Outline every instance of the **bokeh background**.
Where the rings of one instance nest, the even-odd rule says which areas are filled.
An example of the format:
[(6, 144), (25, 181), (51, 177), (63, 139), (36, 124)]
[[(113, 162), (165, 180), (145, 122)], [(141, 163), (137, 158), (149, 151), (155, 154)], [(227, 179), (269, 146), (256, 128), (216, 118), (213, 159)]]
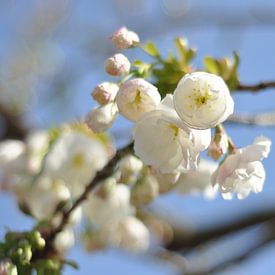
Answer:
[[(241, 55), (240, 74), (241, 82), (251, 84), (264, 80), (275, 80), (275, 1), (269, 0), (231, 1), (205, 0), (104, 0), (98, 1), (74, 0), (0, 0), (0, 106), (10, 113), (19, 115), (24, 126), (30, 129), (45, 128), (82, 118), (95, 104), (90, 97), (90, 92), (95, 85), (109, 78), (104, 72), (103, 64), (105, 59), (116, 51), (109, 37), (119, 27), (124, 25), (138, 33), (143, 41), (154, 40), (164, 55), (173, 45), (173, 37), (182, 36), (188, 39), (190, 45), (198, 48), (198, 54), (194, 62), (195, 67), (202, 67), (202, 60), (205, 55), (212, 55), (216, 57), (231, 56), (234, 49)], [(202, 228), (256, 211), (275, 208), (275, 152), (273, 149), (268, 159), (264, 161), (267, 173), (264, 191), (258, 195), (252, 195), (244, 201), (225, 201), (220, 197), (210, 202), (200, 197), (186, 197), (173, 193), (161, 197), (151, 206), (162, 216), (171, 216), (176, 223)], [(133, 255), (114, 249), (87, 254), (78, 243), (69, 254), (69, 258), (75, 258), (79, 262), (80, 270), (66, 269), (65, 275), (80, 274), (149, 274), (168, 275), (177, 274), (175, 267), (148, 256)], [(203, 251), (199, 259), (190, 257), (194, 264), (209, 264), (227, 256), (234, 255), (265, 233), (258, 227), (253, 227), (249, 230), (232, 235), (224, 241), (215, 243), (210, 250)], [(275, 274), (275, 243), (271, 242), (256, 254), (242, 262), (217, 274)], [(275, 90), (269, 89), (258, 93), (241, 92), (234, 94), (236, 114), (252, 114), (275, 111)], [(8, 194), (0, 192), (0, 232), (1, 238), (6, 229), (28, 229), (33, 225), (33, 221), (18, 211), (14, 198)], [(274, 128), (232, 124), (227, 125), (230, 134), (237, 145), (242, 146), (252, 143), (255, 136), (262, 134), (274, 140), (275, 136)], [(119, 147), (130, 139), (130, 123), (120, 117), (110, 131)], [(143, 56), (137, 48), (126, 53), (131, 60)], [(5, 123), (0, 113), (0, 135), (5, 132)]]

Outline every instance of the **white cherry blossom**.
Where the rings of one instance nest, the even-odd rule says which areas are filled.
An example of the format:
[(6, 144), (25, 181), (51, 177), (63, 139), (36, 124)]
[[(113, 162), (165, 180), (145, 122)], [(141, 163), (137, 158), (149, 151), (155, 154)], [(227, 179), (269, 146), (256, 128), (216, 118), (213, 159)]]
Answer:
[(134, 213), (134, 208), (130, 204), (130, 191), (128, 186), (121, 184), (116, 184), (116, 181), (113, 179), (109, 179), (102, 188), (107, 188), (103, 194), (101, 189), (98, 193), (91, 193), (85, 205), (84, 210), (86, 215), (94, 226), (98, 227), (102, 227), (103, 225), (112, 221), (118, 220), (133, 213)]
[(197, 130), (188, 128), (177, 115), (173, 108), (172, 95), (167, 95), (159, 106), (157, 110), (149, 112), (142, 116), (136, 124), (133, 131), (134, 145), (134, 149), (136, 154), (145, 164), (150, 165), (162, 173), (170, 173), (176, 170), (180, 171), (184, 171), (197, 168), (197, 166), (200, 152), (204, 150), (209, 146), (211, 139), (210, 129), (206, 130)]
[(78, 196), (89, 182), (94, 176), (98, 170), (102, 169), (108, 160), (107, 150), (101, 142), (84, 134), (76, 132), (70, 132), (62, 135), (57, 141), (47, 156), (45, 163), (45, 166), (43, 174), (48, 175), (54, 178), (63, 179), (73, 196)]
[(174, 105), (177, 112), (180, 117), (189, 127), (197, 129), (205, 129), (213, 127), (227, 119), (233, 112), (234, 108), (234, 103), (227, 86), (222, 78), (216, 75), (203, 72), (194, 72), (186, 75), (180, 80), (174, 93)]
[(233, 154), (229, 155), (215, 172), (212, 176), (212, 182), (214, 185), (217, 184), (222, 194), (225, 199), (232, 199), (234, 193), (236, 193), (239, 199), (243, 199), (248, 196), (250, 192), (258, 193), (262, 191), (263, 186), (265, 179), (265, 171), (263, 166), (261, 162), (262, 159), (267, 157), (269, 153), (271, 144), (271, 140), (265, 137), (261, 136), (261, 137), (256, 138), (253, 144), (243, 148), (236, 150)]
[(128, 81), (122, 84), (118, 92), (116, 101), (118, 106), (119, 112), (128, 119), (133, 121), (137, 121), (144, 113), (154, 110), (160, 102), (161, 98), (157, 88), (145, 80), (140, 78), (136, 78)]
[(176, 184), (176, 189), (179, 193), (186, 194), (190, 194), (194, 195), (201, 194), (207, 199), (212, 199), (216, 196), (217, 190), (217, 188), (214, 188), (211, 183), (211, 177), (212, 173), (216, 170), (217, 166), (216, 162), (205, 160), (207, 159), (201, 159), (197, 169), (193, 171), (189, 171), (185, 173), (181, 173), (181, 174)]
[(97, 133), (103, 132), (110, 128), (115, 120), (118, 112), (118, 109), (116, 103), (112, 102), (111, 102), (105, 105), (101, 106), (100, 106), (92, 110), (88, 113), (87, 114), (85, 118), (85, 122), (89, 128), (93, 131)]

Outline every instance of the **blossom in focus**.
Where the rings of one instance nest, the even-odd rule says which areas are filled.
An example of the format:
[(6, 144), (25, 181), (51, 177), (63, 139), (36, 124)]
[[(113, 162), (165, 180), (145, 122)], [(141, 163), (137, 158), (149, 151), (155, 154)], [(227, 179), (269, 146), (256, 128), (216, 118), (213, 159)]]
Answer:
[(116, 48), (119, 49), (126, 49), (133, 46), (137, 45), (140, 41), (139, 36), (134, 32), (129, 30), (125, 27), (120, 27), (112, 36), (112, 41)]
[(126, 75), (130, 72), (130, 68), (131, 66), (130, 62), (126, 56), (122, 54), (118, 53), (108, 58), (105, 62), (105, 70), (109, 75), (118, 77)]
[(185, 173), (181, 173), (181, 174), (176, 184), (176, 189), (179, 193), (186, 194), (200, 194), (202, 193), (205, 198), (208, 199), (212, 199), (216, 196), (217, 190), (217, 188), (214, 188), (211, 183), (211, 177), (212, 173), (216, 170), (217, 166), (216, 162), (205, 160), (207, 159), (201, 159), (197, 169), (194, 171), (189, 171)]
[(256, 138), (253, 144), (243, 148), (235, 150), (235, 152), (227, 157), (221, 165), (217, 169), (212, 176), (212, 182), (214, 185), (218, 185), (223, 197), (226, 199), (232, 199), (234, 193), (236, 193), (239, 199), (243, 199), (248, 196), (250, 192), (258, 193), (262, 191), (265, 178), (265, 171), (263, 166), (261, 162), (262, 159), (267, 157), (269, 153), (271, 145), (271, 140), (265, 137), (261, 136)]
[(140, 78), (135, 78), (137, 79), (132, 79), (122, 84), (118, 92), (116, 101), (118, 106), (119, 112), (128, 119), (133, 121), (137, 121), (144, 113), (154, 110), (160, 102), (161, 98), (157, 88), (145, 80)]
[(104, 105), (114, 101), (114, 100), (119, 89), (119, 87), (116, 83), (108, 82), (105, 82), (98, 84), (92, 92), (92, 96), (99, 104)]
[(98, 133), (103, 132), (110, 128), (112, 124), (115, 120), (118, 111), (116, 103), (112, 102), (109, 103), (105, 105), (101, 106), (100, 106), (92, 110), (88, 113), (87, 114), (85, 118), (85, 122), (90, 129), (94, 132)]
[(139, 220), (135, 217), (131, 216), (127, 216), (122, 219), (106, 224), (102, 229), (102, 235), (104, 235), (106, 241), (109, 245), (114, 246), (121, 247), (128, 250), (135, 252), (139, 252), (147, 250), (149, 246), (150, 239), (150, 235), (149, 231), (145, 225)]
[(97, 171), (102, 169), (108, 161), (108, 154), (106, 149), (102, 143), (98, 140), (80, 132), (70, 132), (68, 133), (64, 133), (56, 142), (46, 158), (44, 170), (43, 174), (55, 178), (63, 180), (70, 191), (73, 197), (78, 196), (83, 191), (85, 187), (92, 179), (95, 175)]
[(159, 106), (157, 110), (152, 111), (145, 114), (137, 122), (133, 130), (134, 146), (135, 153), (146, 165), (150, 165), (162, 173), (170, 173), (175, 171), (184, 171), (197, 168), (197, 166), (200, 152), (204, 150), (209, 146), (211, 139), (211, 134), (210, 129), (206, 130), (197, 130), (188, 128), (177, 115), (173, 107), (172, 95), (167, 95)]
[(208, 148), (208, 155), (212, 157), (212, 159), (217, 160), (227, 152), (228, 144), (228, 138), (226, 134), (224, 133), (216, 133), (210, 144), (210, 145)]
[(189, 127), (197, 129), (204, 129), (211, 128), (224, 121), (233, 113), (234, 107), (234, 102), (227, 86), (222, 78), (216, 75), (204, 72), (194, 72), (186, 75), (180, 80), (174, 93), (174, 103), (175, 109), (180, 117)]
[(106, 182), (101, 184), (99, 188), (98, 192), (90, 194), (84, 208), (84, 212), (91, 222), (95, 227), (101, 227), (105, 224), (117, 220), (134, 213), (134, 208), (130, 204), (130, 191), (128, 186), (121, 184), (116, 184), (115, 179), (110, 178)]

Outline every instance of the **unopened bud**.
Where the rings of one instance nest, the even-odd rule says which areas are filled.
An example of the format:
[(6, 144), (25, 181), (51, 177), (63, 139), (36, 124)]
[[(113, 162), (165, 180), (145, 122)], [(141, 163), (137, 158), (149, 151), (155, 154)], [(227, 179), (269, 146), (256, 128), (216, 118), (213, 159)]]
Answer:
[(141, 160), (136, 157), (132, 155), (128, 155), (121, 160), (119, 164), (120, 173), (120, 177), (119, 182), (124, 183), (133, 183), (135, 180), (136, 182), (137, 177), (143, 166), (143, 164)]
[(149, 204), (151, 202), (157, 197), (159, 189), (158, 187), (158, 183), (156, 179), (150, 172), (148, 168), (145, 171), (138, 180), (134, 186), (131, 191), (131, 201), (133, 204), (138, 206), (143, 205)]
[(140, 41), (139, 37), (136, 32), (129, 31), (126, 27), (122, 27), (116, 31), (112, 36), (112, 41), (113, 43), (117, 49), (126, 49), (133, 46), (137, 45)]
[(130, 62), (126, 56), (122, 54), (116, 54), (112, 56), (105, 61), (105, 69), (107, 73), (113, 76), (117, 76), (118, 77), (126, 75), (130, 72), (130, 68), (131, 66)]
[(108, 82), (105, 82), (98, 84), (92, 92), (92, 96), (99, 104), (104, 105), (114, 101), (115, 98), (118, 91), (119, 87), (116, 83)]
[(176, 186), (176, 183), (180, 175), (180, 172), (167, 173), (163, 174), (158, 171), (154, 169), (152, 169), (152, 172), (153, 174), (156, 178), (158, 182), (159, 189), (159, 193), (161, 194), (169, 192), (172, 189)]
[(99, 132), (103, 132), (110, 128), (115, 119), (118, 112), (117, 105), (112, 102), (105, 105), (104, 105), (92, 110), (88, 113), (87, 114), (85, 118), (85, 122), (89, 128), (93, 131), (97, 133)]
[(208, 154), (213, 160), (217, 160), (226, 153), (228, 146), (228, 139), (225, 133), (221, 132), (222, 133), (216, 133), (211, 142), (209, 147), (208, 148)]

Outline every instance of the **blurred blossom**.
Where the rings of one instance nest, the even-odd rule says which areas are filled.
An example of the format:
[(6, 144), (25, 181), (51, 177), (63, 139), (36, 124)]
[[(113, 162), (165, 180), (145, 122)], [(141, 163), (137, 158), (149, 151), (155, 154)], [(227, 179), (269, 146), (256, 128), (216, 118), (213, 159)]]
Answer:
[(62, 180), (56, 180), (49, 178), (43, 177), (39, 178), (36, 182), (33, 182), (31, 177), (25, 176), (19, 176), (13, 181), (12, 188), (16, 195), (20, 206), (21, 205), (25, 208), (27, 207), (28, 211), (32, 214), (33, 217), (39, 220), (49, 219), (54, 213), (59, 203), (67, 201), (70, 197), (70, 192)]
[(69, 132), (71, 133), (66, 133), (61, 136), (54, 145), (53, 149), (49, 153), (46, 159), (45, 168), (43, 174), (56, 178), (63, 179), (74, 197), (79, 195), (83, 191), (85, 187), (92, 179), (98, 170), (102, 169), (108, 160), (107, 150), (101, 142), (84, 134), (76, 132)]
[(107, 104), (96, 108), (87, 113), (85, 117), (85, 122), (87, 125), (93, 132), (98, 133), (104, 132), (110, 128), (115, 120), (118, 113), (118, 109), (116, 104), (115, 102), (111, 102)]
[(75, 238), (73, 229), (71, 227), (67, 226), (64, 230), (57, 234), (57, 235), (54, 241), (54, 246), (57, 250), (59, 252), (63, 254), (67, 252), (74, 244), (75, 242)]
[(118, 181), (122, 183), (127, 183), (125, 184), (133, 183), (136, 181), (139, 174), (143, 166), (143, 165), (142, 161), (135, 156), (133, 155), (128, 155), (122, 159), (119, 163), (118, 176)]
[[(86, 216), (87, 216), (92, 224), (96, 227), (101, 227), (105, 224), (109, 224), (116, 220), (120, 220), (121, 218), (134, 213), (134, 208), (130, 204), (130, 191), (128, 186), (121, 184), (116, 184), (115, 179), (108, 179), (99, 189), (96, 193), (91, 193), (84, 207)], [(102, 189), (106, 189), (104, 193), (102, 193)]]
[(146, 227), (141, 221), (134, 217), (129, 216), (122, 219), (106, 224), (102, 229), (102, 235), (104, 236), (107, 243), (112, 246), (116, 246), (135, 252), (141, 252), (149, 248), (150, 237), (150, 233)]
[(184, 173), (181, 174), (176, 184), (176, 189), (179, 193), (189, 195), (187, 194), (196, 195), (202, 194), (206, 199), (212, 199), (216, 196), (217, 192), (217, 188), (213, 188), (211, 181), (211, 176), (217, 167), (218, 164), (212, 161), (209, 161), (205, 159), (201, 159), (197, 170)]

